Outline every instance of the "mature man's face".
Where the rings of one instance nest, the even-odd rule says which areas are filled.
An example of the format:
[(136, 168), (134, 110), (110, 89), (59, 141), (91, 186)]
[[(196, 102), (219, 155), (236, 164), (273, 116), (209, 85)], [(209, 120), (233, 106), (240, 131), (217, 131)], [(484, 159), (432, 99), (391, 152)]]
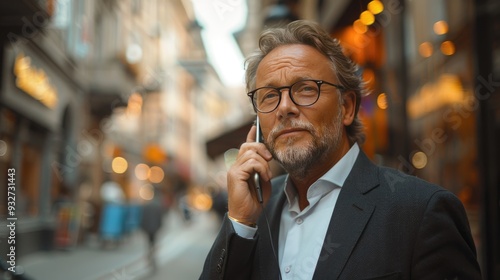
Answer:
[[(328, 157), (337, 160), (342, 156), (337, 154), (344, 137), (344, 127), (342, 123), (343, 115), (343, 110), (338, 90), (334, 86), (322, 85), (319, 101), (310, 106), (299, 106), (293, 103), (287, 91), (283, 90), (281, 102), (275, 111), (265, 114), (259, 114), (263, 133), (266, 138), (266, 143), (274, 158), (278, 160), (289, 173), (303, 174), (315, 165), (323, 163)], [(269, 86), (281, 87), (290, 85), (300, 80), (309, 79), (322, 80), (333, 83), (338, 83), (328, 58), (310, 46), (296, 44), (278, 47), (267, 55), (261, 62), (257, 70), (256, 81), (256, 87)]]

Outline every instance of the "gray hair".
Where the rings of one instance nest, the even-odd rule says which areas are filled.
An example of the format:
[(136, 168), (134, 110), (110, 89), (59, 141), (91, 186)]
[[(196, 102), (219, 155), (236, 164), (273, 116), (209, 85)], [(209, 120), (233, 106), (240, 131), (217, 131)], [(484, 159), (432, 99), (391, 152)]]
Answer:
[(365, 141), (364, 127), (358, 116), (358, 112), (362, 97), (366, 91), (364, 82), (358, 73), (358, 67), (352, 60), (345, 56), (340, 45), (338, 40), (333, 38), (316, 23), (304, 20), (299, 20), (290, 23), (284, 27), (272, 28), (265, 30), (261, 35), (259, 42), (259, 48), (247, 57), (245, 62), (246, 68), (246, 75), (245, 75), (247, 91), (252, 90), (256, 84), (256, 74), (258, 66), (264, 57), (276, 48), (284, 45), (297, 44), (309, 45), (313, 47), (331, 60), (332, 68), (336, 74), (339, 83), (347, 89), (342, 92), (349, 91), (354, 92), (356, 97), (356, 104), (354, 120), (352, 124), (346, 127), (347, 135), (351, 143), (357, 142), (361, 144)]

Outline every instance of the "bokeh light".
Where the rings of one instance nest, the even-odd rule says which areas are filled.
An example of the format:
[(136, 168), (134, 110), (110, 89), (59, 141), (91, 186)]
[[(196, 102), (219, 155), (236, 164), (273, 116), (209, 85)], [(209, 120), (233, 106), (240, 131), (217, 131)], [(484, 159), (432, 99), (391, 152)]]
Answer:
[(377, 15), (375, 14), (380, 14), (384, 9), (384, 7), (381, 1), (376, 0), (372, 0), (374, 1), (369, 2), (367, 8), (368, 6), (368, 9), (372, 14)]
[(142, 185), (139, 190), (139, 196), (143, 199), (148, 201), (153, 199), (154, 197), (154, 187), (150, 184), (144, 184), (146, 185)]
[(112, 160), (112, 170), (116, 173), (120, 174), (124, 173), (127, 169), (128, 167), (128, 163), (126, 159), (122, 157), (117, 157)]
[(447, 33), (448, 31), (448, 25), (446, 21), (441, 21), (443, 20), (439, 21), (438, 21), (434, 24), (433, 29), (435, 33), (435, 34), (439, 35), (443, 35)]
[(162, 168), (157, 166), (154, 166), (150, 168), (150, 173), (149, 180), (153, 183), (159, 183), (163, 181), (164, 177), (164, 172)]
[(150, 174), (150, 169), (148, 165), (143, 163), (139, 163), (135, 168), (135, 176), (140, 180), (146, 180), (149, 178)]
[(431, 43), (429, 42), (423, 42), (419, 47), (419, 52), (422, 57), (427, 58), (431, 56), (432, 56), (433, 52), (433, 47)]
[(3, 156), (7, 154), (7, 143), (5, 141), (1, 140), (0, 141), (0, 156)]
[(201, 211), (206, 211), (210, 210), (213, 204), (213, 200), (212, 199), (208, 194), (204, 193), (196, 193), (198, 194), (194, 194), (192, 200), (192, 206), (196, 209), (197, 209)]
[(427, 156), (426, 154), (420, 151), (415, 153), (414, 153), (411, 160), (414, 167), (418, 169), (420, 169), (424, 168), (427, 164), (428, 161)]
[(449, 41), (445, 41), (441, 44), (440, 48), (441, 52), (445, 55), (453, 55), (455, 52), (455, 46), (453, 42)]
[(353, 27), (354, 31), (360, 34), (363, 34), (367, 32), (368, 28), (366, 25), (361, 22), (362, 21), (358, 19), (353, 23)]
[(385, 93), (380, 93), (377, 98), (377, 105), (380, 109), (384, 110), (388, 108), (387, 99), (387, 97)]
[(369, 11), (365, 11), (361, 13), (360, 18), (359, 18), (362, 23), (368, 26), (374, 23), (375, 19), (374, 15)]

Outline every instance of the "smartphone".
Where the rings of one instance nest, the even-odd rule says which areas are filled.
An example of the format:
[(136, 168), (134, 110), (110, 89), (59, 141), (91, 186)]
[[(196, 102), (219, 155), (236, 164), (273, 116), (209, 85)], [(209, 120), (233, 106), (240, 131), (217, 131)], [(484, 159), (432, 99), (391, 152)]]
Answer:
[[(263, 201), (262, 190), (260, 184), (260, 177), (258, 173), (255, 173), (254, 176), (254, 181), (256, 189), (258, 199), (259, 203), (262, 203)], [(257, 115), (256, 124), (256, 141), (257, 143), (261, 143), (263, 139), (263, 138), (260, 127), (259, 117)]]

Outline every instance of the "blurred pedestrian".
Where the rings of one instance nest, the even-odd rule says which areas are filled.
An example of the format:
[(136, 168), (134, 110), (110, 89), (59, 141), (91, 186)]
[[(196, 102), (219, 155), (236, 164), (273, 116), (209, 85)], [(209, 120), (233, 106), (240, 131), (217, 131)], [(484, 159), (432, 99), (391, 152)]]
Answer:
[(191, 222), (192, 215), (190, 206), (188, 200), (188, 194), (184, 193), (182, 194), (181, 194), (178, 200), (180, 211), (181, 209), (183, 219), (185, 223), (189, 225)]
[(147, 256), (148, 262), (150, 266), (155, 271), (157, 266), (155, 255), (155, 247), (157, 239), (157, 234), (161, 227), (162, 227), (164, 214), (165, 214), (167, 209), (164, 206), (160, 191), (159, 193), (155, 187), (154, 197), (148, 202), (143, 206), (141, 222), (141, 227), (147, 236), (148, 242), (148, 249)]
[(101, 214), (99, 221), (99, 226), (100, 236), (103, 248), (110, 246), (115, 247), (118, 245), (124, 233), (126, 202), (126, 197), (121, 185), (113, 179), (109, 173), (105, 173), (105, 179), (100, 188), (100, 195), (102, 203)]
[(109, 175), (108, 175), (106, 180), (105, 180), (101, 186), (100, 190), (101, 198), (105, 203), (109, 203), (122, 204), (126, 201), (124, 192), (121, 186), (115, 181), (111, 179)]

